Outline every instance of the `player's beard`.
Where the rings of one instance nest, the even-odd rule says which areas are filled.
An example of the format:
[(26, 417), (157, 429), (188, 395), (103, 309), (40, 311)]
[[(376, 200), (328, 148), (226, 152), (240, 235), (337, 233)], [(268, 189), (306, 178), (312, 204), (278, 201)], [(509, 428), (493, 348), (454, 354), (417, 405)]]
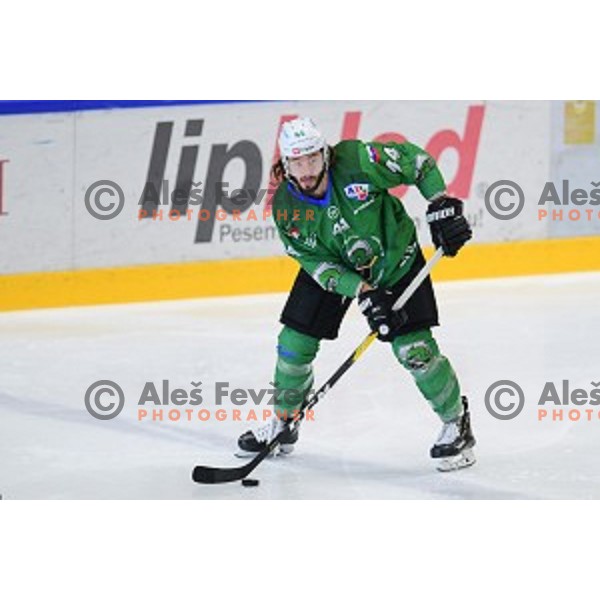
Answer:
[(299, 187), (302, 193), (311, 196), (315, 196), (315, 193), (320, 186), (324, 179), (326, 174), (326, 170), (324, 166), (322, 170), (317, 176), (306, 176), (301, 178), (299, 182)]
[(309, 176), (300, 179), (301, 188), (303, 192), (309, 192), (314, 191), (318, 180), (318, 176)]

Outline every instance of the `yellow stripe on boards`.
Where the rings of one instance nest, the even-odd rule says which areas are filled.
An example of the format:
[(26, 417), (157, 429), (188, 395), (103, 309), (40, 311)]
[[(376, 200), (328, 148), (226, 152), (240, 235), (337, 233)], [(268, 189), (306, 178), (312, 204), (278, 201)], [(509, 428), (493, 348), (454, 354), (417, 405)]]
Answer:
[[(434, 280), (439, 281), (547, 274), (592, 271), (600, 270), (600, 237), (580, 237), (543, 240), (531, 240), (515, 242), (484, 244), (467, 244), (455, 258), (446, 258), (440, 261), (432, 274)], [(428, 259), (433, 253), (433, 249), (426, 249), (425, 254)]]
[[(251, 294), (289, 291), (298, 269), (298, 263), (287, 257), (264, 258), (90, 269), (56, 272), (40, 272), (0, 276), (0, 310), (9, 310), (178, 299), (202, 297)], [(442, 259), (433, 271), (433, 280), (440, 281), (600, 270), (600, 236), (485, 244), (468, 244), (455, 259)], [(432, 249), (426, 249), (427, 258), (433, 254)]]

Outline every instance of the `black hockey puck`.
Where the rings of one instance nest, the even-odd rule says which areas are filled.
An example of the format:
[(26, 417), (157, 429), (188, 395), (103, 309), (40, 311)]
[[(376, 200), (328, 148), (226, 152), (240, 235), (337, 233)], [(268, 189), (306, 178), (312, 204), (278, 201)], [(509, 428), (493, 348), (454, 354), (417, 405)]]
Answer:
[(255, 487), (259, 485), (259, 480), (255, 479), (243, 479), (241, 483), (245, 487)]

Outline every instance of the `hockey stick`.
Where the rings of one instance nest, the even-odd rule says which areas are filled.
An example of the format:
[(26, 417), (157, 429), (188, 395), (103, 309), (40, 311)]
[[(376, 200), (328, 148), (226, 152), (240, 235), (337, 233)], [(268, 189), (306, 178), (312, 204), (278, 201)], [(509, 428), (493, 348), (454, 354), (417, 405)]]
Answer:
[[(316, 405), (323, 397), (364, 353), (377, 337), (377, 332), (371, 332), (326, 382), (312, 396), (303, 403), (295, 419), (291, 422), (287, 423), (282, 431), (267, 444), (265, 448), (246, 464), (238, 467), (223, 468), (203, 466), (199, 465), (194, 467), (192, 475), (192, 480), (197, 483), (211, 484), (237, 481), (246, 478), (280, 443), (281, 439), (287, 431), (293, 432), (297, 430), (307, 411)], [(423, 267), (395, 303), (392, 310), (398, 311), (402, 308), (425, 279), (443, 255), (441, 247)]]

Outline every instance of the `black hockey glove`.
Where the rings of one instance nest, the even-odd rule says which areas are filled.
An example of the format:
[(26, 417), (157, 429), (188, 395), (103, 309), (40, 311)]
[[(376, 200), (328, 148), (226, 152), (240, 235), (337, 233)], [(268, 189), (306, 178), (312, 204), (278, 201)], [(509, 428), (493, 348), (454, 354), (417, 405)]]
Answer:
[(432, 241), (436, 249), (441, 247), (445, 256), (454, 257), (462, 247), (472, 236), (472, 231), (466, 219), (463, 215), (463, 201), (451, 197), (445, 196), (431, 202), (428, 208), (426, 218), (430, 228)]
[(406, 322), (407, 318), (406, 314), (403, 310), (399, 311), (393, 311), (392, 308), (395, 300), (391, 291), (384, 288), (367, 289), (359, 293), (358, 298), (358, 302), (359, 308), (367, 320), (372, 331), (377, 332), (379, 340), (386, 342), (392, 341), (395, 330)]

